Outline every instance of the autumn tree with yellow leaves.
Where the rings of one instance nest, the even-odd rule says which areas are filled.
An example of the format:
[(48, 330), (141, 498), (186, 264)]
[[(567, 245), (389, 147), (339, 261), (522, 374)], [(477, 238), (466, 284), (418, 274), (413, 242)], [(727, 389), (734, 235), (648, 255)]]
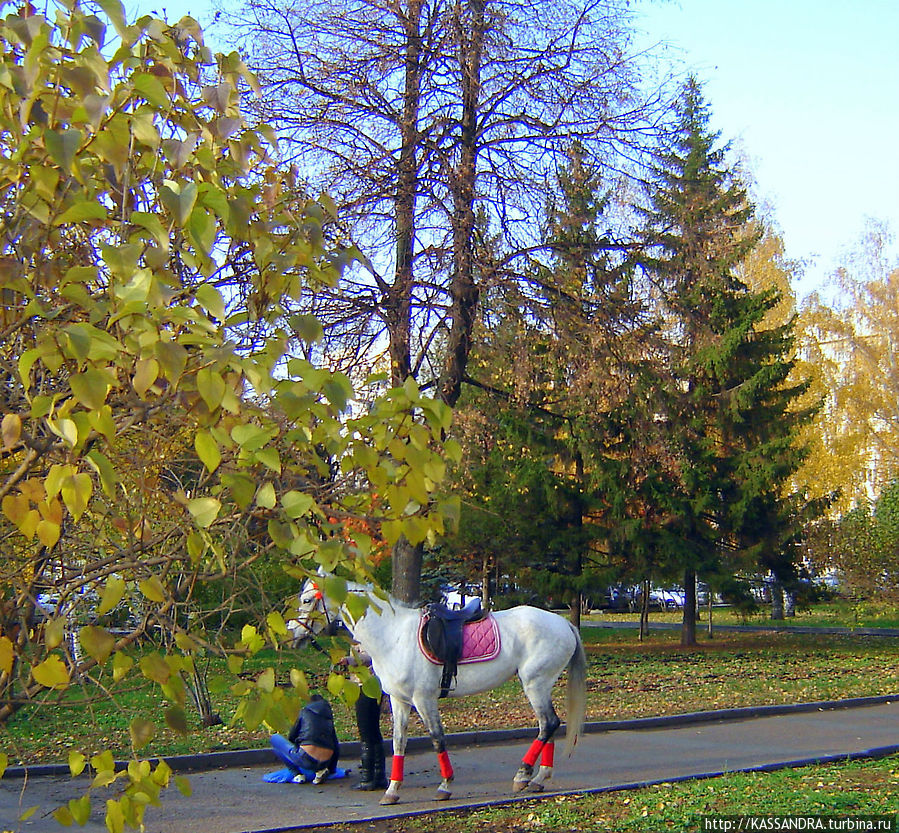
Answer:
[[(88, 677), (113, 696), (135, 674), (157, 683), (168, 705), (157, 721), (133, 720), (129, 730), (135, 761), (160, 724), (184, 731), (187, 685), (196, 658), (204, 651), (226, 652), (236, 674), (246, 657), (287, 636), (284, 600), (224, 644), (176, 613), (199, 588), (268, 557), (297, 582), (319, 564), (346, 577), (363, 577), (369, 536), (334, 536), (332, 526), (361, 518), (392, 544), (401, 535), (416, 543), (443, 529), (442, 507), (432, 499), (445, 470), (439, 447), (451, 415), (445, 405), (422, 397), (414, 383), (369, 398), (364, 412), (354, 406), (355, 391), (314, 346), (322, 331), (312, 316), (285, 316), (286, 300), (317, 286), (331, 285), (355, 253), (326, 235), (333, 208), (326, 198), (309, 199), (291, 173), (279, 168), (272, 135), (244, 125), (240, 93), (255, 84), (237, 54), (213, 55), (190, 17), (172, 25), (148, 15), (129, 24), (118, 0), (99, 0), (97, 14), (64, 0), (42, 15), (26, 4), (0, 20), (0, 477), (0, 723), (23, 706), (49, 702), (78, 678)], [(74, 748), (67, 755), (73, 774), (92, 766), (92, 787), (120, 781), (124, 791), (105, 807), (110, 832), (141, 825), (146, 801), (155, 802), (171, 774), (163, 761), (115, 771), (108, 751), (90, 759)], [(250, 726), (284, 727), (307, 692), (302, 673), (291, 674), (292, 686), (278, 687), (270, 669), (242, 682), (239, 716)], [(133, 650), (136, 639), (155, 626), (168, 628), (171, 651)], [(91, 792), (55, 812), (60, 823), (83, 822), (91, 812)], [(42, 591), (55, 599), (41, 627), (36, 627), (35, 604)], [(85, 598), (94, 599), (78, 622), (70, 614)], [(345, 579), (334, 577), (328, 594), (346, 594)], [(0, 775), (10, 759), (0, 753)]]

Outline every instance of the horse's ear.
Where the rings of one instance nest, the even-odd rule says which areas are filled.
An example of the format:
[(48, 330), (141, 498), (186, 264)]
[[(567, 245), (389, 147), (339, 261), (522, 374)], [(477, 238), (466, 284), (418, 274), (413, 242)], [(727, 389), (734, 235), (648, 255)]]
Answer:
[(318, 576), (325, 577), (327, 574), (323, 566), (319, 565), (317, 572)]

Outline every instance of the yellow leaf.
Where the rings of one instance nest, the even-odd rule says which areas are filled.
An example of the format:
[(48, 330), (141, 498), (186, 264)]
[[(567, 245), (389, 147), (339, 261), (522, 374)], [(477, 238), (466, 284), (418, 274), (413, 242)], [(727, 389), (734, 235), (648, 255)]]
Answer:
[(50, 469), (45, 481), (44, 485), (46, 493), (48, 499), (52, 498), (59, 494), (65, 481), (76, 473), (75, 467), (71, 465), (54, 464)]
[(195, 449), (199, 458), (206, 468), (210, 473), (214, 472), (218, 467), (221, 461), (221, 453), (215, 440), (209, 432), (201, 431), (196, 434), (194, 442)]
[(335, 697), (339, 696), (347, 681), (345, 678), (337, 674), (331, 673), (327, 681), (327, 689)]
[(21, 418), (16, 414), (5, 414), (0, 425), (0, 435), (4, 448), (9, 449), (20, 439), (22, 425)]
[(53, 547), (59, 540), (61, 533), (61, 528), (60, 524), (42, 518), (37, 524), (36, 532), (38, 539), (43, 546), (49, 549)]
[(125, 825), (124, 813), (122, 807), (122, 801), (117, 801), (113, 799), (107, 799), (105, 822), (107, 830), (111, 833), (123, 833)]
[(292, 668), (290, 671), (290, 678), (292, 686), (294, 687), (299, 695), (304, 701), (309, 699), (309, 689), (307, 677), (303, 671), (298, 669)]
[(148, 744), (155, 735), (156, 731), (155, 725), (151, 721), (138, 717), (132, 720), (129, 726), (129, 731), (134, 749), (139, 750)]
[(186, 653), (190, 653), (197, 649), (197, 643), (187, 634), (179, 631), (175, 636), (175, 642), (180, 649)]
[(14, 658), (14, 646), (11, 640), (4, 636), (0, 636), (0, 673), (10, 674), (12, 670)]
[(16, 495), (6, 495), (2, 501), (2, 510), (5, 516), (15, 525), (19, 526), (30, 508), (30, 501), (23, 495), (20, 494)]
[(273, 508), (277, 501), (274, 487), (271, 482), (266, 482), (259, 490), (256, 496), (256, 504), (261, 508)]
[(269, 627), (274, 634), (282, 637), (288, 635), (288, 629), (280, 612), (276, 611), (272, 611), (267, 615), (266, 620)]
[(42, 520), (38, 511), (34, 509), (28, 511), (18, 524), (18, 528), (22, 535), (29, 539), (34, 537), (38, 526)]
[(80, 826), (84, 826), (89, 819), (91, 808), (90, 794), (86, 794), (76, 799), (71, 799), (68, 803), (68, 808), (75, 823)]
[(121, 601), (124, 595), (126, 588), (126, 582), (122, 578), (115, 576), (111, 576), (107, 581), (103, 589), (100, 604), (97, 610), (97, 615), (100, 616), (115, 608)]
[(82, 373), (74, 374), (69, 381), (72, 392), (79, 402), (92, 411), (101, 409), (105, 404), (109, 389), (108, 379), (104, 374), (92, 367)]
[(48, 649), (52, 650), (61, 644), (65, 638), (66, 620), (66, 616), (58, 616), (46, 622), (43, 629), (44, 637), (44, 641)]
[(132, 386), (139, 397), (143, 399), (148, 390), (156, 381), (159, 375), (160, 365), (155, 358), (139, 360), (136, 364), (134, 375), (132, 379)]
[(214, 522), (217, 517), (221, 507), (221, 502), (214, 498), (208, 497), (204, 498), (196, 498), (188, 501), (187, 506), (188, 510), (193, 517), (198, 527), (203, 528), (207, 528)]
[(165, 589), (160, 580), (157, 576), (153, 575), (139, 583), (140, 592), (149, 600), (158, 603), (163, 603), (165, 600)]
[(47, 688), (66, 688), (70, 680), (68, 669), (59, 656), (53, 655), (32, 668), (32, 674), (35, 681), (39, 684)]
[(47, 419), (47, 423), (52, 432), (58, 436), (73, 448), (77, 445), (78, 437), (77, 424), (72, 420), (67, 418), (63, 418), (58, 420)]
[(121, 652), (117, 652), (114, 656), (113, 661), (113, 678), (115, 682), (119, 682), (130, 670), (135, 662), (130, 656)]
[(261, 673), (257, 679), (257, 687), (267, 693), (273, 693), (275, 686), (275, 676), (273, 668), (267, 668)]
[(86, 755), (71, 749), (68, 754), (68, 765), (72, 776), (74, 777), (80, 775), (85, 768), (87, 761)]
[(104, 663), (111, 653), (115, 644), (115, 637), (103, 628), (96, 626), (87, 626), (80, 629), (79, 634), (79, 639), (82, 646), (89, 655), (100, 664)]
[(203, 368), (196, 373), (197, 389), (210, 411), (214, 411), (220, 405), (226, 389), (225, 381), (219, 373), (213, 370), (207, 368)]
[(61, 493), (63, 501), (75, 520), (77, 521), (87, 508), (92, 492), (92, 482), (90, 476), (86, 473), (78, 473), (64, 481), (61, 488)]
[(153, 782), (163, 787), (167, 787), (171, 778), (172, 770), (165, 760), (160, 760), (156, 768), (151, 775)]
[(142, 657), (139, 664), (142, 672), (144, 676), (153, 681), (163, 685), (167, 683), (171, 676), (171, 668), (162, 656), (157, 652), (153, 652)]

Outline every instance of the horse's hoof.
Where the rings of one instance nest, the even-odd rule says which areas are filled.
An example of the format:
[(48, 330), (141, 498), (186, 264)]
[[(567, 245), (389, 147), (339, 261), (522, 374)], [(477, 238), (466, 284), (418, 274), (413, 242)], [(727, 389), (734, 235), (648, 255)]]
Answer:
[(439, 788), (438, 788), (435, 796), (435, 800), (440, 801), (448, 800), (452, 796), (452, 792)]
[(513, 792), (519, 792), (524, 791), (528, 787), (529, 783), (528, 781), (522, 781), (515, 780), (513, 783)]
[(531, 782), (525, 786), (529, 792), (543, 792), (546, 786), (542, 783)]
[(387, 792), (380, 800), (379, 805), (393, 805), (399, 803), (399, 795), (396, 793)]

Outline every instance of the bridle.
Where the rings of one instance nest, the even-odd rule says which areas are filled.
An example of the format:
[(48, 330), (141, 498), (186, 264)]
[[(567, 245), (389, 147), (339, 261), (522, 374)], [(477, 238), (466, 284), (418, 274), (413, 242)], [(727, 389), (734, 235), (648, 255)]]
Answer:
[[(316, 583), (310, 580), (312, 589), (314, 590), (314, 599), (312, 605), (305, 611), (305, 618), (296, 620), (308, 633), (308, 635), (314, 645), (318, 647), (315, 638), (318, 635), (333, 635), (336, 629), (337, 620), (332, 617), (325, 601), (323, 593)], [(320, 612), (324, 615), (325, 625), (317, 634), (313, 627), (309, 620), (309, 616), (316, 612)]]

